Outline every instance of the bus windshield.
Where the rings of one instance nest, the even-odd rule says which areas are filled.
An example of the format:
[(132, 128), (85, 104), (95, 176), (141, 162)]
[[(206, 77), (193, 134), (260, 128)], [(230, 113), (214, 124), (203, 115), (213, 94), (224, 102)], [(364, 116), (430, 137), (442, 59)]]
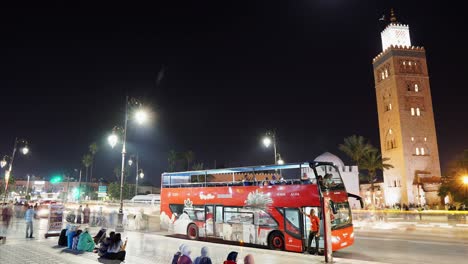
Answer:
[(336, 213), (332, 217), (331, 221), (332, 225), (332, 230), (343, 228), (348, 226), (352, 224), (352, 217), (348, 201), (341, 203), (335, 203)]
[(336, 167), (329, 165), (320, 165), (316, 167), (317, 177), (319, 180), (322, 190), (345, 190), (345, 187), (339, 172)]

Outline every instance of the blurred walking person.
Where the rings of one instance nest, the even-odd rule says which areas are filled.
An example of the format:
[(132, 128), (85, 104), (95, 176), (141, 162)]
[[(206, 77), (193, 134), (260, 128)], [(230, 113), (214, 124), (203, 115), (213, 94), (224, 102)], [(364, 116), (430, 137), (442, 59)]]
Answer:
[(82, 215), (83, 209), (82, 211), (82, 206), (81, 204), (77, 210), (77, 218), (76, 222), (77, 224), (81, 224), (82, 222)]
[[(25, 214), (26, 228), (26, 238), (34, 238), (33, 235), (33, 220), (35, 216), (35, 212), (32, 206), (28, 206), (28, 208)], [(28, 232), (29, 230), (29, 234), (28, 236)]]
[(83, 223), (85, 224), (89, 223), (90, 213), (90, 209), (87, 203), (86, 206), (83, 210), (83, 221), (84, 219)]

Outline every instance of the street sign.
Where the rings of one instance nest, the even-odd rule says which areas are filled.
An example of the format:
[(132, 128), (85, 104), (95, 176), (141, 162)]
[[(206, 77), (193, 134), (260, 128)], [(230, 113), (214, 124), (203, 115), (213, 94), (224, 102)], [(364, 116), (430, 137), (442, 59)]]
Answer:
[(98, 198), (106, 197), (107, 195), (107, 186), (99, 186), (98, 189)]
[(46, 238), (51, 236), (55, 236), (59, 235), (62, 229), (63, 217), (64, 205), (60, 204), (50, 204), (49, 207), (49, 215), (48, 220), (47, 231), (45, 235)]

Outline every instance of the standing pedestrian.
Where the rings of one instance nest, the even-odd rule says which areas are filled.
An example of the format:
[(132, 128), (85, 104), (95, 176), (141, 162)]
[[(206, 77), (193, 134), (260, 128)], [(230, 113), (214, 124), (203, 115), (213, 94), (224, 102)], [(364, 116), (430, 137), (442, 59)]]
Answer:
[[(35, 216), (35, 211), (34, 211), (32, 206), (28, 206), (28, 209), (25, 214), (26, 228), (26, 238), (34, 238), (33, 235), (33, 220)], [(28, 232), (29, 230), (29, 234), (28, 236)]]
[(302, 208), (299, 208), (300, 212), (305, 215), (309, 217), (311, 224), (309, 233), (307, 250), (310, 254), (311, 249), (311, 245), (313, 238), (315, 241), (315, 250), (314, 255), (318, 255), (319, 247), (319, 243), (320, 231), (319, 233), (320, 222), (319, 218), (315, 215), (315, 210), (313, 209), (310, 210), (310, 214), (305, 213)]
[(90, 209), (87, 203), (86, 206), (83, 211), (83, 216), (84, 216), (83, 218), (84, 222), (82, 223), (87, 224), (89, 223), (90, 212)]
[(79, 224), (83, 223), (82, 222), (82, 214), (83, 210), (82, 209), (82, 205), (79, 205), (79, 208), (77, 210), (77, 219), (76, 223)]

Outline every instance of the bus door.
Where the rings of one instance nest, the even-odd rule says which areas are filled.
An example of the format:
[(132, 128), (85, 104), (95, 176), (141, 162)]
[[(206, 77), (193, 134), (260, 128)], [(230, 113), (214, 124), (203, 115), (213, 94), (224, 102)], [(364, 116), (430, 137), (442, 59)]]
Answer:
[(302, 244), (302, 239), (304, 235), (304, 231), (303, 227), (302, 216), (298, 208), (284, 208), (284, 220), (285, 232), (284, 241), (286, 250), (291, 251), (302, 252), (303, 245)]
[[(319, 207), (304, 207), (303, 209), (305, 213), (310, 214), (311, 209), (315, 209), (315, 214), (320, 220), (319, 233), (320, 231), (319, 245), (319, 249), (322, 249), (324, 244), (323, 243), (323, 238), (324, 234), (323, 227), (323, 221), (321, 212)], [(307, 250), (311, 224), (309, 217), (308, 217), (304, 215), (303, 220), (303, 227), (304, 233), (303, 240), (304, 250)], [(311, 245), (313, 249), (314, 247), (315, 249), (315, 239), (312, 239)]]
[(215, 225), (214, 216), (214, 206), (212, 205), (205, 205), (205, 227), (206, 235), (209, 236), (214, 236)]

